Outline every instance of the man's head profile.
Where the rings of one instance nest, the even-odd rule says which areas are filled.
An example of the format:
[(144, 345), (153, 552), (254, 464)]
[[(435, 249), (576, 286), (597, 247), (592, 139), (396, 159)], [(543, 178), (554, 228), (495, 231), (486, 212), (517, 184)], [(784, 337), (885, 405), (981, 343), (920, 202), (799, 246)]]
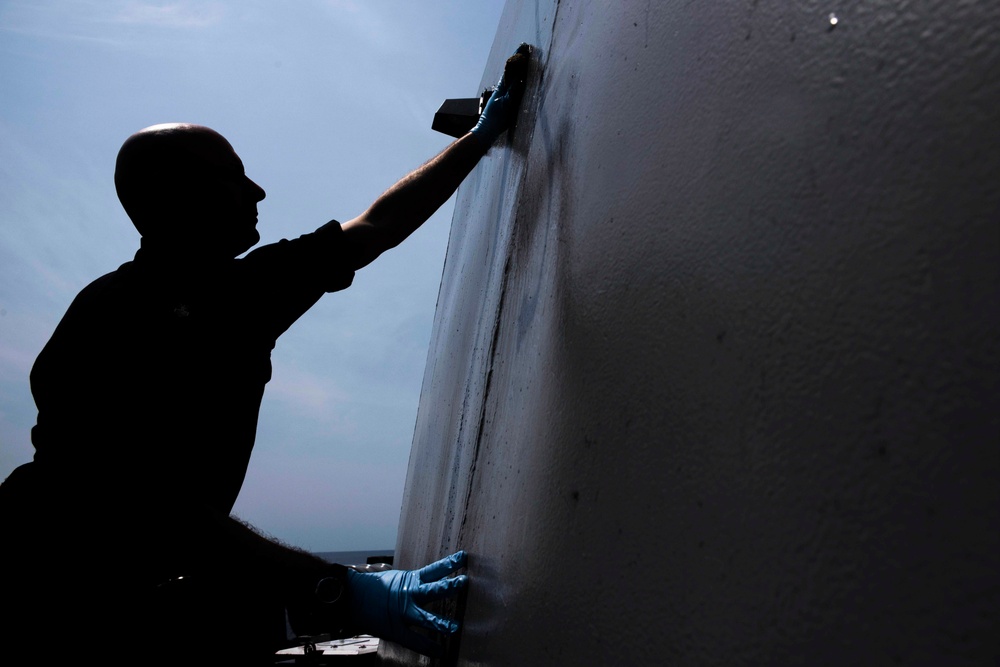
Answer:
[(115, 173), (116, 190), (123, 207), (144, 239), (184, 251), (234, 257), (256, 244), (260, 237), (256, 230), (257, 214), (256, 204), (264, 198), (265, 192), (245, 175), (243, 163), (227, 140), (210, 128), (194, 124), (173, 123), (150, 126), (132, 135), (125, 141), (118, 154)]

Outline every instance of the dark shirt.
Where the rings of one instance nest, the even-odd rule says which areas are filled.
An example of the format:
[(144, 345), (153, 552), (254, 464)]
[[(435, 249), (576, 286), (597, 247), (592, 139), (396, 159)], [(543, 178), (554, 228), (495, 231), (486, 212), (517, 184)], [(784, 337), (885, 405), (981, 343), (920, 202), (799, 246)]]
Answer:
[(86, 486), (92, 492), (106, 492), (130, 502), (148, 503), (177, 496), (228, 514), (240, 490), (254, 443), (258, 414), (265, 385), (271, 377), (270, 353), (278, 337), (326, 292), (347, 288), (354, 279), (341, 225), (332, 221), (313, 233), (258, 248), (242, 258), (205, 265), (186, 263), (175, 254), (145, 242), (132, 261), (91, 283), (77, 296), (32, 368), (31, 385), (39, 416), (32, 433), (36, 464)]

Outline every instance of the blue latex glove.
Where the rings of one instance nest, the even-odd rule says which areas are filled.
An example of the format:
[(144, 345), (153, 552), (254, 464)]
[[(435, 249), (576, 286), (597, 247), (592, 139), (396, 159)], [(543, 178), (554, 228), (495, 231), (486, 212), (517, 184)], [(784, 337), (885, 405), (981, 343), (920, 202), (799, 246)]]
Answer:
[(522, 44), (508, 62), (504, 73), (487, 103), (476, 125), (471, 131), (487, 148), (493, 144), (499, 136), (513, 124), (523, 94), (528, 64), (526, 60), (519, 65), (511, 68), (510, 62), (517, 57), (529, 58), (530, 48), (527, 44)]
[(419, 606), (424, 603), (457, 595), (468, 583), (467, 575), (445, 578), (465, 566), (467, 559), (466, 552), (460, 551), (417, 570), (397, 570), (363, 573), (347, 569), (347, 584), (352, 621), (361, 631), (399, 644), (428, 656), (440, 656), (441, 647), (426, 637), (414, 631), (412, 625), (451, 636), (459, 629), (459, 623), (430, 613)]

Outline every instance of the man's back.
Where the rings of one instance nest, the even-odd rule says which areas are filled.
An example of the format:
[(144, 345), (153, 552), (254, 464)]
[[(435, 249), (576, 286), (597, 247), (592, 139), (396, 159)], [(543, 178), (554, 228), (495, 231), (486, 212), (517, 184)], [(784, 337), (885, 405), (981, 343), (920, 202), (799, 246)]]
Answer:
[[(112, 489), (152, 501), (164, 495), (175, 496), (178, 489), (221, 512), (229, 513), (239, 491), (254, 443), (258, 412), (265, 385), (271, 374), (270, 353), (278, 336), (328, 289), (348, 286), (354, 273), (335, 262), (343, 235), (334, 224), (294, 241), (265, 246), (243, 258), (199, 266), (145, 246), (132, 261), (92, 283), (80, 293), (35, 363), (30, 380), (40, 415), (32, 436), (39, 465), (86, 475)], [(303, 268), (312, 253), (324, 256), (325, 284)]]
[(163, 496), (162, 484), (204, 498), (226, 513), (235, 501), (254, 440), (257, 412), (270, 371), (269, 353), (274, 342), (246, 315), (246, 294), (225, 284), (233, 281), (229, 267), (179, 276), (140, 253), (136, 260), (95, 281), (79, 294), (36, 361), (30, 379), (39, 414), (32, 435), (38, 464), (48, 469), (84, 474), (110, 491), (128, 496)]

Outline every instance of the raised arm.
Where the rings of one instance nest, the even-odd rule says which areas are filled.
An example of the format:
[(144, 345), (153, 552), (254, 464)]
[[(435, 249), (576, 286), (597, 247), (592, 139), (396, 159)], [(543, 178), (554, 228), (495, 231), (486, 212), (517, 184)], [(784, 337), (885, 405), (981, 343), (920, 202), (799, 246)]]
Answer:
[(398, 245), (429, 218), (455, 191), (498, 137), (513, 124), (523, 91), (529, 55), (527, 45), (522, 45), (508, 63), (504, 74), (487, 104), (476, 126), (468, 133), (454, 142), (432, 159), (400, 180), (377, 199), (364, 213), (342, 225), (346, 235), (356, 249), (357, 264), (353, 268), (358, 269), (368, 264), (386, 250)]
[(367, 265), (385, 251), (398, 245), (429, 218), (454, 192), (479, 161), (489, 147), (470, 132), (450, 145), (433, 159), (404, 177), (383, 194), (361, 215), (343, 224), (345, 235), (356, 250), (357, 264), (355, 270)]

